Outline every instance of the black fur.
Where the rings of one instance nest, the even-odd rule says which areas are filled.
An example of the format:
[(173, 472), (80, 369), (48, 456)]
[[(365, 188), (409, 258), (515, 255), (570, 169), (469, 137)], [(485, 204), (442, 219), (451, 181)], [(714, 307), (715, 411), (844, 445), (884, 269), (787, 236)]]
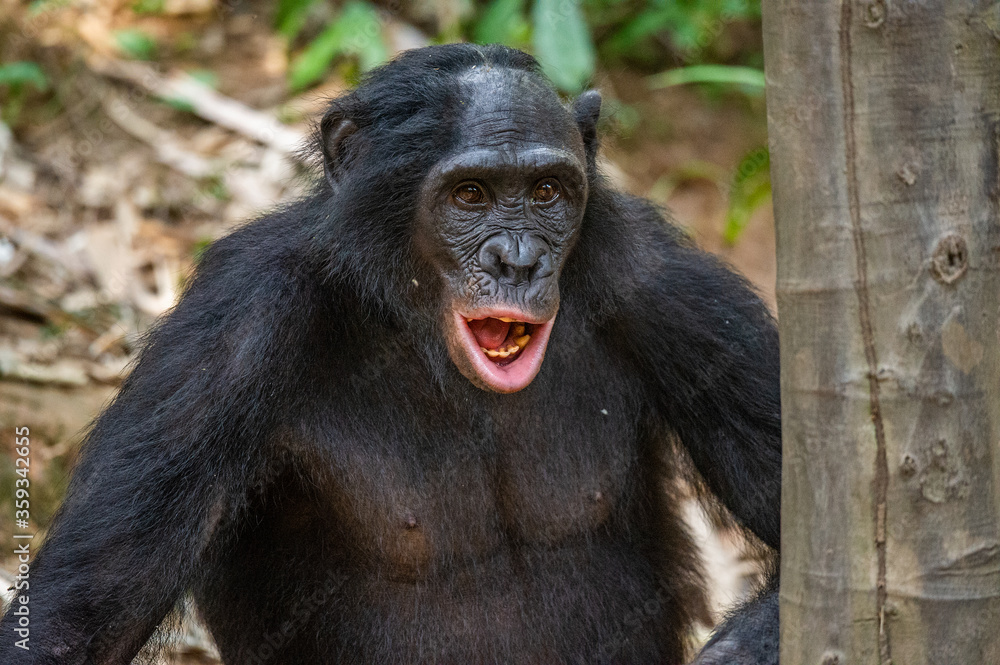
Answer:
[[(157, 327), (117, 398), (94, 424), (62, 509), (30, 574), (31, 651), (13, 648), (15, 616), (0, 623), (0, 663), (129, 663), (184, 592), (191, 589), (227, 663), (547, 663), (682, 663), (688, 628), (705, 610), (697, 553), (682, 522), (674, 482), (683, 474), (682, 447), (710, 488), (740, 522), (773, 548), (779, 544), (780, 446), (777, 336), (772, 318), (744, 281), (687, 242), (648, 202), (609, 190), (594, 167), (595, 136), (584, 136), (590, 194), (578, 236), (558, 280), (561, 302), (542, 370), (527, 388), (508, 395), (474, 388), (449, 359), (437, 313), (442, 285), (414, 253), (410, 232), (423, 175), (454, 145), (462, 120), (459, 77), (473, 66), (537, 72), (531, 57), (505, 48), (456, 45), (414, 51), (372, 74), (361, 88), (332, 104), (327, 127), (345, 118), (355, 125), (326, 157), (328, 176), (312, 194), (221, 239), (207, 252), (181, 302)], [(721, 644), (746, 665), (777, 664), (774, 589), (731, 619)], [(597, 116), (593, 98), (577, 107), (577, 123)]]

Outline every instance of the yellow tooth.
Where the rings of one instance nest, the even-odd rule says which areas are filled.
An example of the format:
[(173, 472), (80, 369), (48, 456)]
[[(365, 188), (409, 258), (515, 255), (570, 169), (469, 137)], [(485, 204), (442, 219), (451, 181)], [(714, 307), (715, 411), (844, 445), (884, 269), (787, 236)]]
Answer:
[(514, 319), (506, 317), (499, 317), (499, 320), (509, 323), (514, 321)]
[(524, 335), (514, 339), (515, 344), (520, 348), (524, 348), (528, 343), (530, 339), (530, 335)]
[(472, 318), (467, 318), (467, 322), (471, 322), (475, 320)]
[(511, 352), (508, 350), (502, 350), (498, 352), (499, 357), (504, 358), (510, 357), (509, 356)]
[(524, 335), (525, 331), (525, 326), (523, 323), (519, 323), (512, 327), (513, 336), (516, 338)]
[(500, 354), (500, 352), (495, 350), (487, 349), (486, 349), (482, 347), (480, 348), (490, 357), (498, 357)]

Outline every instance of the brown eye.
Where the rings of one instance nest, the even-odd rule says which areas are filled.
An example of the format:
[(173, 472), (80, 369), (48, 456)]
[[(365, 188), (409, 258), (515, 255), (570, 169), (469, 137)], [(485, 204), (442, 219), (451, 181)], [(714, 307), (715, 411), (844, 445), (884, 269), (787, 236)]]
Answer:
[(452, 194), (453, 198), (468, 205), (480, 205), (486, 202), (486, 195), (480, 186), (473, 182), (464, 182), (456, 187)]
[(558, 181), (553, 178), (546, 178), (537, 183), (532, 194), (532, 203), (541, 204), (549, 203), (557, 199), (560, 195), (561, 191)]

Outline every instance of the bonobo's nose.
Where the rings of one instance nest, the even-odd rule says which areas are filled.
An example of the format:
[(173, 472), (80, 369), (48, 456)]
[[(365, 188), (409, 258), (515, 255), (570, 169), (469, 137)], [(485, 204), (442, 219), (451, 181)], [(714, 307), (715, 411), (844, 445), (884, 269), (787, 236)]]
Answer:
[(550, 262), (548, 247), (544, 241), (529, 234), (502, 233), (487, 240), (482, 246), (479, 252), (479, 260), (481, 267), (498, 281), (514, 287), (530, 283), (532, 279), (549, 274), (548, 266)]

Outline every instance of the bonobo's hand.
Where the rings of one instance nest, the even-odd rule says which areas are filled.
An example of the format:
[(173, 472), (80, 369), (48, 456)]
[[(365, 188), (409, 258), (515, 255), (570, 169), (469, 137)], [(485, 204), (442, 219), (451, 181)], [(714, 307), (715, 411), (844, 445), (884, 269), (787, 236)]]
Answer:
[(779, 665), (779, 616), (778, 593), (776, 589), (766, 591), (745, 605), (720, 626), (713, 637), (691, 665)]

